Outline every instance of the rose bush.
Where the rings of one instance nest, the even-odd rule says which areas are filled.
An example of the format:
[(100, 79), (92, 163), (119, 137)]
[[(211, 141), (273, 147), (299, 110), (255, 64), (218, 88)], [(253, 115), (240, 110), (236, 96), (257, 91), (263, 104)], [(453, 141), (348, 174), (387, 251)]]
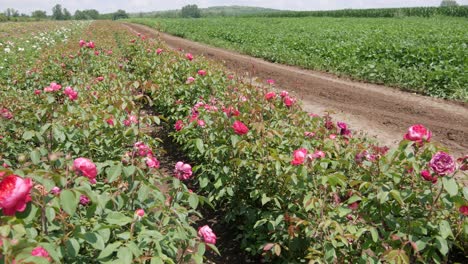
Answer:
[[(183, 53), (166, 52), (157, 56), (146, 56), (140, 60), (131, 60), (131, 67), (138, 70), (139, 78), (144, 81), (158, 84), (158, 88), (145, 93), (153, 99), (155, 111), (165, 114), (176, 130), (171, 134), (196, 165), (193, 170), (202, 193), (219, 208), (224, 208), (224, 221), (238, 226), (243, 248), (253, 255), (261, 255), (265, 261), (285, 263), (302, 261), (321, 262), (361, 262), (365, 263), (392, 262), (445, 262), (452, 252), (462, 251), (466, 248), (467, 220), (461, 212), (467, 202), (468, 190), (454, 179), (453, 160), (436, 153), (440, 150), (430, 142), (431, 132), (420, 124), (410, 127), (399, 146), (381, 147), (366, 139), (355, 136), (347, 124), (334, 121), (330, 115), (320, 116), (303, 112), (295, 98), (286, 91), (279, 92), (279, 97), (267, 87), (249, 85), (236, 80), (221, 70), (215, 71), (203, 58), (197, 57), (187, 60)], [(135, 55), (159, 47), (159, 43), (136, 41), (127, 54)], [(198, 78), (190, 84), (185, 83), (187, 76), (195, 76), (200, 68), (209, 70), (209, 78)], [(239, 125), (238, 120), (248, 120), (248, 134)], [(228, 109), (235, 109), (239, 112), (234, 116)], [(198, 120), (204, 120), (205, 126), (198, 125)]]

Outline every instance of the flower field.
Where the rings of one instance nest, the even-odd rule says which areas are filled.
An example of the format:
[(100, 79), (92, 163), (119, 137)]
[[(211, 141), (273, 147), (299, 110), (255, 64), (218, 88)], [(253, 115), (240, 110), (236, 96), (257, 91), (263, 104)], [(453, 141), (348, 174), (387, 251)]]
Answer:
[(466, 19), (446, 17), (426, 18), (332, 18), (328, 17), (276, 18), (254, 17), (238, 18), (206, 18), (187, 21), (183, 19), (131, 19), (130, 21), (154, 27), (171, 34), (220, 47), (227, 48), (270, 61), (348, 76), (358, 80), (398, 87), (404, 90), (437, 97), (464, 101), (468, 101), (467, 48)]
[[(455, 179), (455, 175), (465, 175), (468, 165), (468, 156), (454, 157), (432, 140), (432, 131), (417, 123), (401, 133), (401, 143), (395, 146), (379, 146), (376, 142), (356, 136), (356, 129), (330, 115), (321, 116), (303, 111), (300, 102), (293, 94), (275, 89), (274, 79), (259, 86), (249, 84), (210, 61), (179, 50), (172, 50), (159, 41), (134, 32), (119, 23), (101, 21), (88, 24), (69, 24), (63, 29), (51, 27), (44, 34), (54, 39), (36, 49), (24, 44), (25, 54), (16, 49), (20, 42), (11, 40), (8, 52), (1, 50), (10, 63), (3, 64), (10, 73), (2, 74), (0, 108), (0, 254), (4, 263), (203, 263), (207, 252), (218, 252), (218, 230), (197, 220), (206, 218), (200, 211), (215, 211), (223, 216), (223, 225), (237, 230), (239, 246), (255, 260), (270, 263), (441, 263), (460, 260), (468, 251), (468, 188)], [(163, 157), (166, 151), (163, 143), (175, 144), (185, 156), (172, 163)], [(23, 39), (35, 39), (29, 31), (15, 37)]]

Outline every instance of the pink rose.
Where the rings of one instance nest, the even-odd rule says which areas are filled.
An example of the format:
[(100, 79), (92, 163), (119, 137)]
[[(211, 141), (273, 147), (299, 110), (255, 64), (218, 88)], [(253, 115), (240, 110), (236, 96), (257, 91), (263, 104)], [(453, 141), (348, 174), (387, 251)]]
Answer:
[(129, 120), (124, 120), (123, 122), (124, 126), (128, 126), (127, 127), (131, 125), (131, 121)]
[(146, 165), (150, 168), (156, 168), (156, 169), (160, 167), (160, 162), (155, 158), (156, 157), (150, 156), (146, 158)]
[(88, 205), (90, 203), (90, 199), (85, 195), (80, 195), (79, 203), (84, 206)]
[(418, 124), (411, 126), (408, 130), (408, 132), (404, 135), (404, 139), (416, 142), (420, 145), (421, 145), (425, 142), (430, 142), (430, 141), (432, 134), (427, 128), (420, 124)]
[(72, 101), (76, 100), (78, 96), (78, 92), (74, 90), (70, 87), (66, 87), (64, 91), (64, 94), (68, 96), (71, 101), (72, 99)]
[(315, 133), (314, 132), (310, 132), (306, 131), (305, 133), (304, 131), (304, 136), (307, 137), (311, 138), (315, 136)]
[(114, 122), (113, 118), (108, 118), (106, 121), (108, 125), (113, 126), (114, 126)]
[(12, 119), (13, 117), (12, 111), (11, 113), (8, 109), (4, 108), (0, 110), (0, 113), (3, 118), (8, 119)]
[(163, 49), (159, 48), (156, 50), (156, 52), (159, 56), (163, 51)]
[(91, 41), (87, 43), (86, 46), (87, 48), (94, 49), (95, 47), (95, 46), (94, 42)]
[(290, 107), (295, 103), (295, 99), (289, 96), (285, 96), (283, 99), (283, 103), (288, 107)]
[(440, 151), (435, 154), (430, 161), (429, 166), (430, 164), (430, 166), (434, 172), (441, 176), (445, 176), (454, 172), (456, 168), (456, 164), (453, 158), (448, 154), (444, 152)]
[(185, 57), (190, 61), (192, 61), (194, 58), (192, 54), (191, 53), (187, 53), (186, 55), (185, 53)]
[(175, 130), (178, 131), (182, 130), (184, 126), (183, 121), (181, 120), (177, 120), (174, 126)]
[(330, 133), (329, 138), (333, 140), (336, 139), (336, 135), (335, 134), (331, 134)]
[(59, 195), (61, 191), (61, 189), (59, 187), (55, 186), (55, 188), (54, 186), (50, 192), (51, 194), (55, 195)]
[(153, 153), (150, 147), (146, 145), (142, 142), (136, 142), (134, 145), (134, 146), (137, 150), (137, 154), (141, 157), (153, 156)]
[(195, 78), (190, 76), (190, 77), (187, 78), (186, 83), (186, 84), (190, 84), (194, 82), (195, 80)]
[(284, 90), (280, 92), (280, 96), (283, 98), (289, 95), (290, 94), (286, 91)]
[(136, 219), (141, 220), (141, 218), (145, 215), (145, 211), (144, 210), (140, 208), (139, 210), (138, 208), (135, 212), (135, 215)]
[(337, 122), (337, 126), (340, 130), (340, 135), (347, 137), (351, 135), (351, 131), (348, 128), (347, 124), (343, 122)]
[(192, 169), (190, 165), (180, 161), (178, 162), (177, 162), (175, 166), (174, 173), (175, 177), (181, 180), (185, 180), (189, 179), (192, 175)]
[(203, 76), (204, 76), (208, 73), (204, 70), (198, 70), (198, 75)]
[(276, 97), (276, 93), (274, 92), (269, 92), (265, 94), (265, 99), (268, 100), (274, 99)]
[(206, 124), (204, 120), (199, 120), (201, 119), (197, 120), (197, 122), (198, 126), (202, 127), (202, 128), (206, 126)]
[(40, 95), (42, 91), (37, 89), (34, 91), (35, 96), (36, 95)]
[(44, 92), (54, 92), (59, 90), (63, 87), (62, 86), (54, 82), (51, 82), (49, 86), (44, 88)]
[(208, 244), (216, 244), (216, 240), (217, 238), (212, 229), (207, 225), (204, 226), (199, 228), (198, 233), (198, 234), (202, 239), (203, 237), (204, 242)]
[(249, 130), (245, 124), (240, 121), (236, 120), (233, 124), (232, 127), (235, 133), (239, 135), (244, 135), (248, 133), (249, 131)]
[(461, 171), (467, 171), (468, 169), (468, 155), (463, 156), (465, 157), (460, 157), (460, 158), (456, 160), (460, 163), (461, 163), (460, 168)]
[(459, 210), (460, 213), (465, 216), (468, 216), (468, 206), (466, 205), (464, 205), (460, 207)]
[(73, 167), (76, 172), (78, 175), (82, 175), (88, 178), (92, 184), (94, 182), (97, 175), (97, 169), (95, 164), (90, 160), (86, 158), (80, 158), (74, 159)]
[(16, 175), (9, 175), (1, 180), (0, 185), (0, 207), (2, 210), (4, 215), (9, 216), (13, 216), (17, 211), (22, 212), (26, 209), (26, 205), (31, 199), (30, 192), (33, 186), (31, 179), (28, 178), (24, 179)]
[(82, 38), (79, 42), (79, 46), (82, 47), (86, 45), (86, 40), (85, 42)]
[(102, 76), (100, 76), (96, 78), (97, 81), (102, 82), (104, 79), (104, 77)]
[(420, 172), (421, 176), (424, 180), (432, 182), (433, 184), (437, 183), (438, 178), (437, 177), (436, 175), (432, 176), (430, 172), (428, 170), (424, 170)]
[(41, 257), (46, 258), (49, 262), (51, 261), (51, 257), (49, 255), (48, 251), (44, 248), (40, 246), (39, 246), (35, 248), (34, 248), (31, 253), (32, 256)]
[(293, 153), (293, 159), (291, 162), (291, 164), (296, 166), (299, 165), (303, 164), (305, 162), (307, 155), (307, 149), (303, 148), (302, 148), (295, 150)]

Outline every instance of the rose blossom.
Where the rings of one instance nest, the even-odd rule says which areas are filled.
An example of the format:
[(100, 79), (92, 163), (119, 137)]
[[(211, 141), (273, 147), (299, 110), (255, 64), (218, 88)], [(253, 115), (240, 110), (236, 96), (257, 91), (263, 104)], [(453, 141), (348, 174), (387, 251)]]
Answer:
[(159, 48), (156, 50), (156, 52), (159, 56), (163, 51), (163, 49)]
[(175, 166), (174, 173), (175, 177), (181, 180), (185, 180), (189, 179), (192, 175), (192, 169), (190, 165), (180, 161), (178, 162), (177, 162)]
[(108, 118), (106, 121), (108, 125), (113, 126), (114, 126), (114, 122), (113, 118)]
[(86, 45), (86, 40), (85, 42), (82, 38), (79, 42), (79, 46), (82, 47)]
[(410, 127), (409, 126), (408, 132), (404, 135), (404, 139), (416, 142), (421, 145), (425, 142), (429, 142), (431, 138), (432, 134), (427, 128), (420, 124), (417, 124)]
[(31, 179), (28, 178), (24, 179), (16, 175), (9, 175), (1, 180), (0, 185), (0, 207), (2, 210), (4, 215), (9, 216), (13, 216), (17, 211), (22, 213), (25, 209), (28, 202), (31, 201), (30, 192), (33, 186)]
[(288, 107), (290, 107), (295, 103), (295, 99), (289, 96), (285, 96), (283, 99), (284, 104)]
[(36, 95), (40, 95), (42, 91), (37, 89), (34, 91), (35, 96)]
[(88, 205), (90, 203), (90, 199), (85, 195), (80, 195), (79, 203), (84, 206)]
[(306, 159), (308, 150), (304, 148), (302, 148), (295, 150), (293, 153), (293, 159), (291, 162), (292, 165), (300, 165), (304, 163)]
[(141, 157), (145, 157), (149, 155), (152, 156), (153, 154), (153, 153), (150, 147), (146, 145), (142, 142), (136, 142), (134, 145), (138, 152), (136, 153)]
[(186, 84), (190, 84), (194, 82), (195, 80), (195, 78), (190, 76), (190, 77), (187, 78), (186, 83)]
[(136, 219), (141, 220), (141, 218), (145, 215), (145, 211), (144, 210), (140, 208), (139, 210), (138, 208), (135, 212), (135, 215)]
[(315, 136), (315, 133), (313, 132), (306, 131), (305, 133), (304, 131), (304, 136), (307, 137), (311, 138)]
[(182, 130), (184, 126), (183, 121), (181, 120), (177, 120), (174, 126), (175, 130), (178, 131)]
[(235, 133), (239, 135), (243, 135), (248, 133), (249, 131), (249, 130), (245, 124), (240, 121), (237, 120), (233, 123), (232, 127)]
[(204, 70), (198, 70), (198, 75), (203, 76), (204, 76), (208, 73)]
[(285, 97), (289, 95), (290, 94), (286, 91), (284, 90), (280, 92), (280, 96), (284, 98)]
[(340, 130), (340, 135), (344, 136), (347, 137), (345, 136), (349, 136), (351, 135), (351, 131), (348, 128), (347, 124), (343, 122), (337, 122), (337, 126)]
[(197, 122), (198, 126), (202, 127), (202, 128), (206, 126), (206, 124), (204, 120), (199, 119), (198, 121), (197, 119)]
[(208, 244), (216, 244), (216, 240), (217, 238), (212, 229), (207, 225), (204, 226), (199, 228), (198, 233), (199, 236), (203, 238), (204, 242)]
[(424, 180), (432, 182), (433, 184), (437, 183), (438, 178), (437, 177), (436, 175), (432, 176), (430, 172), (428, 170), (424, 170), (420, 172), (421, 176)]
[(461, 163), (460, 168), (460, 170), (465, 171), (467, 171), (468, 169), (468, 155), (463, 156), (465, 157), (460, 157), (460, 158), (456, 160), (460, 163)]
[(59, 90), (63, 87), (62, 86), (54, 82), (51, 82), (49, 86), (44, 88), (44, 92), (54, 92)]
[(91, 42), (86, 43), (86, 47), (92, 49), (96, 48), (95, 47), (95, 46), (94, 42), (90, 41)]
[(468, 216), (468, 206), (466, 205), (464, 205), (460, 207), (459, 210), (460, 213), (465, 216)]
[(71, 87), (66, 87), (64, 91), (64, 94), (68, 96), (71, 101), (72, 99), (72, 101), (76, 100), (78, 96), (78, 92), (72, 89), (74, 88)]
[(150, 168), (156, 168), (156, 169), (160, 167), (160, 163), (155, 157), (151, 156), (147, 157), (146, 158), (146, 165)]
[(190, 61), (192, 61), (194, 57), (193, 56), (191, 53), (187, 53), (186, 55), (185, 53), (185, 57)]
[(104, 79), (104, 77), (102, 76), (100, 76), (96, 78), (97, 81), (102, 82)]
[(274, 92), (269, 92), (265, 94), (265, 99), (268, 100), (274, 99), (276, 97), (276, 93)]
[(46, 258), (50, 263), (51, 259), (47, 250), (44, 248), (40, 246), (34, 248), (31, 253), (32, 256), (41, 257)]
[(74, 159), (73, 167), (77, 174), (82, 175), (86, 177), (90, 180), (91, 183), (95, 183), (95, 179), (97, 174), (97, 169), (95, 164), (90, 160), (86, 158), (80, 158)]
[(434, 172), (441, 176), (445, 176), (454, 172), (456, 168), (456, 165), (454, 159), (448, 154), (444, 152), (440, 151), (435, 154), (430, 161), (429, 166), (430, 164), (430, 166)]
[(8, 119), (12, 119), (13, 117), (13, 116), (12, 112), (5, 108), (4, 108), (0, 110), (0, 114), (3, 118)]
[(59, 195), (61, 191), (62, 190), (58, 187), (56, 186), (52, 188), (50, 192), (51, 194), (55, 195)]

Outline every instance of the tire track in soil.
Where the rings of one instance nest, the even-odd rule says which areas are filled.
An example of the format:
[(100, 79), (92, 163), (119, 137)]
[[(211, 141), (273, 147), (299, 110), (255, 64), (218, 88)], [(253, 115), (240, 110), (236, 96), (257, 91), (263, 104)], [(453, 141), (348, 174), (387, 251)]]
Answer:
[(327, 111), (331, 112), (336, 120), (347, 122), (356, 131), (362, 131), (371, 137), (375, 138), (382, 144), (392, 146), (398, 144), (408, 127), (414, 124), (423, 124), (433, 132), (434, 140), (449, 148), (450, 152), (457, 157), (468, 153), (468, 103), (450, 101), (409, 93), (385, 86), (364, 83), (336, 77), (330, 74), (307, 70), (296, 67), (272, 63), (259, 59), (233, 52), (162, 33), (143, 25), (125, 23), (126, 26), (149, 37), (158, 38), (166, 42), (169, 47), (176, 49), (180, 48), (195, 55), (203, 55), (208, 58), (221, 63), (230, 71), (247, 78), (272, 79), (276, 81), (276, 87), (292, 91), (303, 103), (303, 107), (305, 111), (321, 114)]

